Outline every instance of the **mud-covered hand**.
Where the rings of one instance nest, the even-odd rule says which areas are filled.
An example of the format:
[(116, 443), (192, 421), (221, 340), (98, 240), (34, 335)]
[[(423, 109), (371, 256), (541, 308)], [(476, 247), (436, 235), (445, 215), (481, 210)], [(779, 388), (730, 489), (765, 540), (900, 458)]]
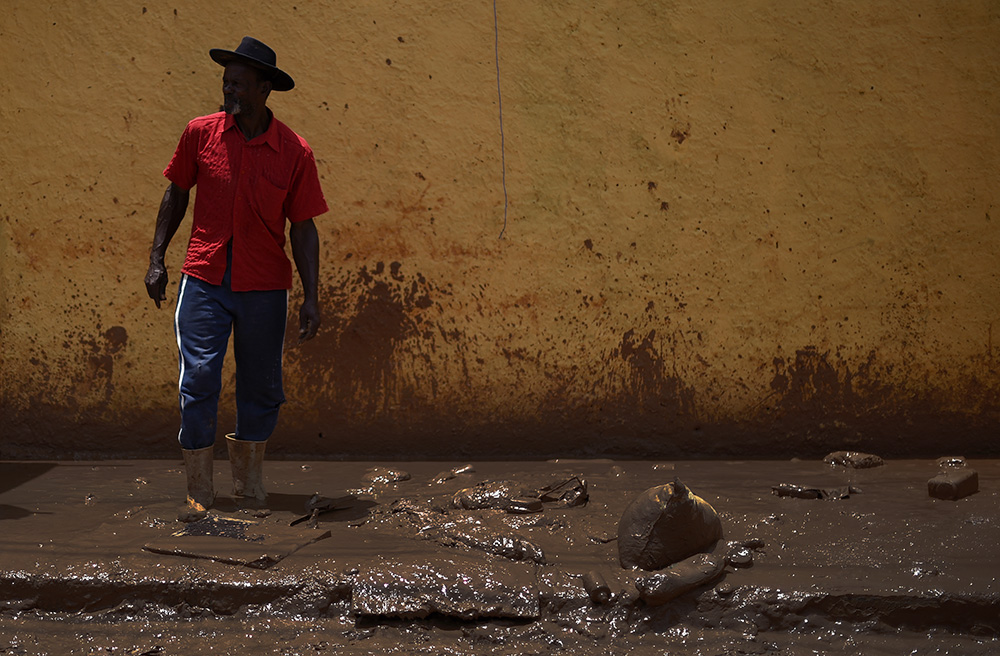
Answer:
[(299, 313), (300, 325), (298, 342), (301, 343), (313, 338), (316, 334), (321, 322), (321, 317), (318, 305), (315, 301), (304, 301), (301, 306)]
[(147, 292), (150, 298), (154, 300), (157, 308), (160, 308), (161, 302), (166, 300), (166, 289), (168, 281), (168, 275), (165, 265), (161, 262), (151, 262), (145, 278), (145, 284)]

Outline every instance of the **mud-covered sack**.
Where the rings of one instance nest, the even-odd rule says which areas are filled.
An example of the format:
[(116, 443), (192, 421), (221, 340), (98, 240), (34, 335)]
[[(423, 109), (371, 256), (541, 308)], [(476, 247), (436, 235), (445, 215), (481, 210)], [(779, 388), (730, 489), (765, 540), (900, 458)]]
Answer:
[(725, 559), (715, 555), (702, 553), (672, 565), (662, 572), (655, 573), (638, 579), (635, 584), (640, 596), (647, 605), (662, 605), (682, 595), (714, 581), (722, 576), (726, 563)]
[(849, 451), (837, 451), (826, 455), (823, 459), (823, 462), (832, 466), (841, 466), (856, 469), (864, 469), (880, 467), (885, 464), (883, 459), (876, 455), (866, 453)]
[(705, 550), (722, 537), (723, 533), (720, 519), (711, 505), (688, 490), (678, 479), (672, 483), (648, 489), (631, 502), (625, 510), (619, 523), (618, 532), (619, 561), (623, 568), (640, 568), (646, 570), (661, 569)]

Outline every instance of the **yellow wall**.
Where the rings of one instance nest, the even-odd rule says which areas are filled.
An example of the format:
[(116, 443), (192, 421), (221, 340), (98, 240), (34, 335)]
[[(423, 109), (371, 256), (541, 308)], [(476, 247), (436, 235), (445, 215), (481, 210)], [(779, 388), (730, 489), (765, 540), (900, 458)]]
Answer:
[[(189, 219), (168, 252), (170, 307), (157, 311), (142, 287), (157, 206), (166, 183), (161, 175), (187, 119), (218, 110), (221, 69), (206, 56), (210, 47), (234, 48), (249, 33), (273, 46), (298, 87), (269, 101), (276, 115), (311, 142), (332, 212), (320, 219), (324, 325), (315, 341), (286, 348), (286, 403), (272, 453), (338, 457), (519, 457), (553, 455), (808, 457), (847, 447), (889, 455), (1000, 454), (995, 441), (1000, 395), (995, 359), (1000, 353), (1000, 207), (1000, 5), (993, 1), (813, 2), (497, 1), (505, 151), (501, 153), (492, 2), (193, 2), (5, 2), (0, 17), (0, 171), (1, 456), (176, 453), (176, 357), (170, 318)], [(227, 368), (221, 427), (232, 422), (232, 371)], [(501, 154), (505, 155), (510, 214), (504, 227)]]

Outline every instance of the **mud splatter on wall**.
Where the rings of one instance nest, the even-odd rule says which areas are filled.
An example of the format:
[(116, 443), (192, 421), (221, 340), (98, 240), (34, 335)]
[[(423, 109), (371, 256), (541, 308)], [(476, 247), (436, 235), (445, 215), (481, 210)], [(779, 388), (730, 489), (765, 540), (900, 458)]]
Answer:
[[(735, 7), (730, 3), (498, 3), (510, 224), (500, 241), (503, 206), (492, 5), (436, 2), (274, 5), (247, 16), (238, 2), (52, 8), (16, 0), (0, 16), (8, 73), (0, 82), (8, 141), (0, 153), (0, 411), (4, 417), (0, 455), (173, 454), (176, 447), (176, 362), (169, 308), (157, 311), (141, 288), (154, 218), (165, 183), (160, 175), (188, 118), (218, 109), (221, 71), (206, 54), (252, 33), (274, 47), (297, 88), (270, 98), (276, 115), (311, 141), (332, 212), (321, 218), (323, 327), (315, 341), (286, 345), (286, 404), (272, 451), (278, 457), (520, 457), (561, 455), (782, 457), (850, 447), (894, 455), (938, 454), (942, 449), (994, 455), (1000, 400), (994, 333), (1000, 319), (1000, 232), (995, 227), (1000, 158), (1000, 75), (991, 54), (1000, 37), (1000, 15), (990, 3), (919, 2), (899, 9), (843, 0), (819, 6)], [(168, 252), (173, 307), (187, 223)], [(232, 371), (225, 370), (220, 431), (232, 422)]]

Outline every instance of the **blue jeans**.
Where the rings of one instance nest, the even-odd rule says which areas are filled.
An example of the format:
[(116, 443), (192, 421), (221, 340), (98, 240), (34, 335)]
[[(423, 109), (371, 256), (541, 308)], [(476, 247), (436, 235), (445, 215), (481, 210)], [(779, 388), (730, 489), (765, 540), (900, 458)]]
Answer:
[(178, 439), (183, 449), (196, 449), (214, 445), (217, 427), (217, 412), (223, 365), (229, 338), (232, 332), (236, 367), (236, 439), (252, 441), (267, 441), (276, 426), (279, 408), (284, 401), (282, 382), (282, 360), (288, 301), (288, 290), (232, 292), (228, 268), (222, 284), (217, 286), (187, 275), (182, 276), (175, 315), (175, 327), (180, 363), (179, 388), (181, 423)]

